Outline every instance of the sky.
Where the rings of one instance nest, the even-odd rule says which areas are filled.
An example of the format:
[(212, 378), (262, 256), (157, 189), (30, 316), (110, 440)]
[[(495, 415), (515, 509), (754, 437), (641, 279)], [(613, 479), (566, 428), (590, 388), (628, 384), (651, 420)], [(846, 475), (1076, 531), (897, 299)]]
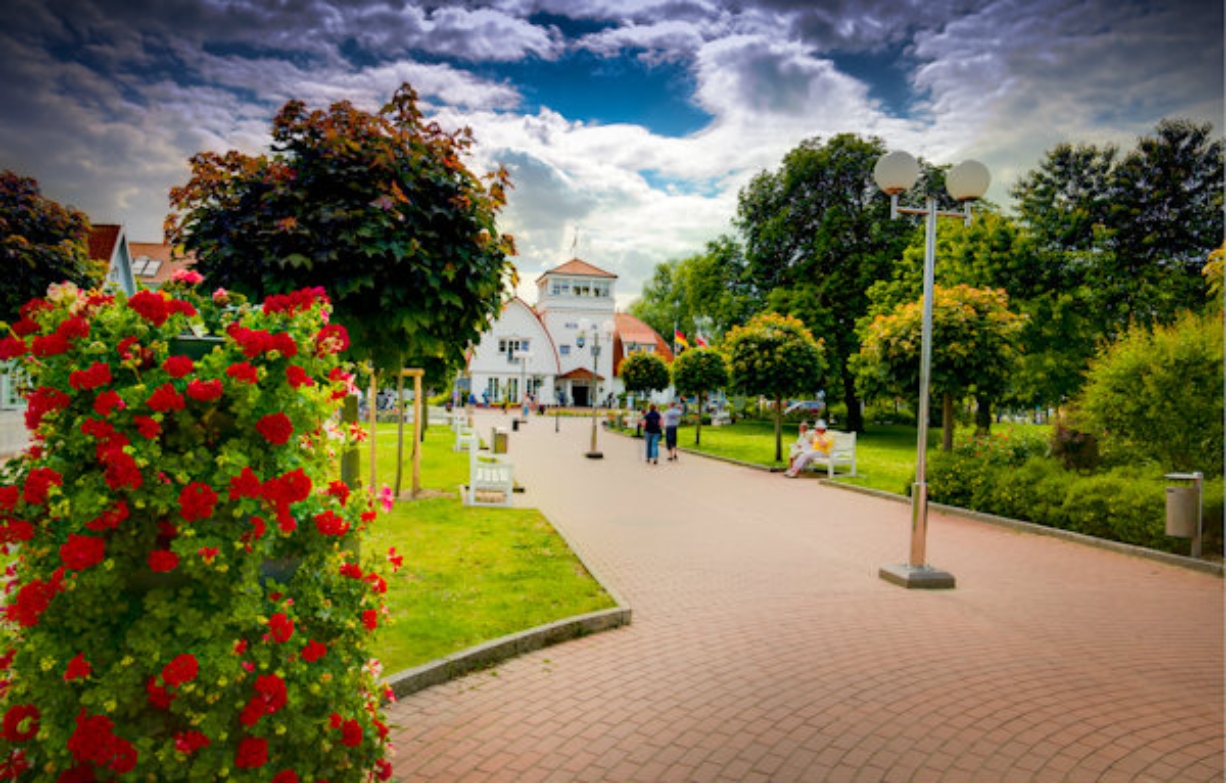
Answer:
[(0, 45), (0, 167), (38, 180), (45, 196), (84, 211), (94, 223), (122, 223), (130, 241), (161, 241), (170, 188), (187, 183), (189, 156), (204, 150), (266, 153), (271, 118), (291, 98), (321, 109), (341, 99), (375, 112), (404, 81), (416, 88), (425, 112), (447, 129), (472, 128), (477, 142), (468, 166), (479, 173), (505, 165), (514, 184), (500, 225), (517, 239), (522, 296), (534, 303), (536, 277), (576, 256), (619, 276), (617, 306), (628, 307), (658, 264), (701, 253), (709, 241), (733, 232), (738, 192), (804, 140), (855, 132), (942, 164), (973, 158), (987, 164), (994, 180), (987, 197), (1009, 209), (1009, 188), (1059, 142), (1113, 144), (1128, 150), (1163, 118), (1188, 118), (1223, 131), (1223, 1), (1217, 0), (500, 0), (465, 2), (330, 0), (6, 0)]

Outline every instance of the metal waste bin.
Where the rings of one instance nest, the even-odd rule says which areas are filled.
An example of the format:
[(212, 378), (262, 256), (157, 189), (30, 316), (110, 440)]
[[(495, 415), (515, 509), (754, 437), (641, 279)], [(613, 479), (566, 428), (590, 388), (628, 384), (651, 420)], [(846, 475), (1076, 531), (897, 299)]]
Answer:
[(507, 453), (508, 445), (508, 432), (504, 428), (496, 427), (493, 430), (491, 440), (493, 454), (503, 454)]
[(517, 418), (512, 420), (512, 431), (518, 432), (519, 430), (520, 420)]
[(1167, 486), (1166, 491), (1166, 510), (1165, 531), (1168, 536), (1192, 539), (1191, 553), (1193, 557), (1200, 557), (1202, 533), (1202, 490), (1203, 474), (1196, 472), (1191, 474), (1179, 473), (1166, 474), (1166, 479), (1192, 482), (1190, 486)]

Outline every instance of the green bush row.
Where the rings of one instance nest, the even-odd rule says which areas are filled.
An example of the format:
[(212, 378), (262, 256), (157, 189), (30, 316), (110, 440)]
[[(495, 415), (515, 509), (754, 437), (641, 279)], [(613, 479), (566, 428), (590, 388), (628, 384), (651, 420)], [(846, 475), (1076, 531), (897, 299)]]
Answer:
[[(1188, 554), (1191, 541), (1165, 535), (1165, 488), (1170, 484), (1153, 465), (1134, 465), (1118, 467), (1092, 475), (1079, 475), (1064, 469), (1058, 462), (1036, 450), (1040, 443), (1002, 443), (993, 437), (958, 445), (954, 451), (934, 454), (928, 466), (929, 498), (936, 502), (1163, 551)], [(1204, 483), (1204, 550), (1220, 552), (1222, 544), (1224, 497), (1223, 481), (1219, 476)]]

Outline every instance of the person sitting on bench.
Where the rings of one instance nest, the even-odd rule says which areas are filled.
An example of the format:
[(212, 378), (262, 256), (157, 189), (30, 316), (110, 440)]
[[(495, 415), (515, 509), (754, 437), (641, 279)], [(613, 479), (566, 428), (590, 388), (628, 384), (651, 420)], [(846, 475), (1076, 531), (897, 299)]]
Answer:
[(833, 439), (827, 431), (825, 421), (819, 419), (815, 423), (807, 444), (807, 448), (803, 447), (799, 454), (793, 459), (790, 467), (784, 475), (790, 478), (794, 478), (814, 460), (820, 457), (828, 457), (833, 447)]

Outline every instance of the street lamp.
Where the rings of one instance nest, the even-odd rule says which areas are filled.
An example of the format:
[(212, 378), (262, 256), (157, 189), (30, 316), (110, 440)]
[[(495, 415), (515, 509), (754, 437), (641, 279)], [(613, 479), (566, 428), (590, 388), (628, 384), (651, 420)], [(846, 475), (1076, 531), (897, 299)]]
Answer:
[(917, 412), (918, 437), (916, 479), (912, 491), (913, 506), (909, 563), (882, 567), (878, 573), (881, 578), (908, 588), (954, 588), (955, 580), (952, 574), (930, 566), (925, 561), (928, 501), (926, 479), (926, 461), (932, 333), (935, 254), (938, 217), (954, 217), (964, 219), (968, 225), (971, 219), (970, 202), (983, 196), (990, 182), (990, 174), (982, 163), (970, 159), (955, 166), (946, 174), (946, 188), (954, 199), (965, 204), (963, 212), (938, 211), (936, 196), (928, 195), (923, 209), (898, 207), (898, 195), (910, 189), (918, 179), (920, 171), (917, 160), (907, 152), (895, 151), (877, 160), (873, 176), (879, 188), (891, 197), (891, 220), (902, 214), (922, 215), (926, 217), (925, 232), (926, 245), (924, 264), (919, 406)]
[(597, 394), (598, 362), (601, 349), (602, 336), (606, 343), (610, 343), (613, 335), (613, 325), (611, 321), (605, 320), (597, 330), (586, 317), (579, 321), (580, 332), (576, 341), (577, 345), (581, 350), (586, 341), (587, 335), (590, 329), (593, 374), (590, 401), (592, 408), (592, 420), (591, 443), (590, 450), (584, 455), (590, 459), (600, 459), (604, 456), (597, 446)]

